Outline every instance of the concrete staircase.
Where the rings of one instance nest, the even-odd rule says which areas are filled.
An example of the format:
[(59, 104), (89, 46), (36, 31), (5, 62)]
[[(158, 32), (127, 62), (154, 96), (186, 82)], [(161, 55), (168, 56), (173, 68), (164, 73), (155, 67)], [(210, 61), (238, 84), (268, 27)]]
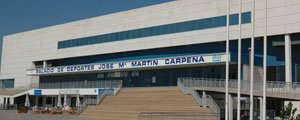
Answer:
[(213, 112), (208, 108), (200, 108), (190, 95), (184, 95), (178, 87), (143, 87), (141, 88), (123, 88), (118, 95), (114, 96), (107, 96), (104, 100), (100, 105), (92, 106), (88, 106), (86, 110), (83, 113), (81, 117), (88, 119), (92, 119), (119, 120), (138, 120), (140, 112), (196, 112), (207, 113), (209, 114)]

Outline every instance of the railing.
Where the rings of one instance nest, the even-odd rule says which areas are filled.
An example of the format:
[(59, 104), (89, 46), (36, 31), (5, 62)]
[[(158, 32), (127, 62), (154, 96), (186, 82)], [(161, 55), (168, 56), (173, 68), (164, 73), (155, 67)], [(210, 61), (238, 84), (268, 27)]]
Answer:
[(192, 96), (199, 106), (204, 106), (202, 105), (208, 106), (209, 106), (209, 107), (215, 114), (218, 120), (219, 118), (220, 120), (220, 108), (217, 104), (213, 99), (211, 96), (207, 95), (203, 96), (204, 95), (199, 95), (199, 93), (195, 90), (190, 87), (187, 87), (182, 84), (182, 83), (183, 82), (178, 80), (178, 87), (182, 90), (184, 94), (190, 94)]
[(102, 95), (104, 96), (97, 96), (97, 100), (96, 105), (100, 104), (106, 97), (107, 96), (109, 95), (107, 94)]
[(216, 114), (212, 114), (197, 112), (141, 112), (139, 115), (139, 120), (212, 120), (217, 119), (216, 116)]
[[(216, 79), (198, 78), (180, 78), (179, 77), (178, 82), (180, 82), (186, 87), (204, 87), (217, 88), (221, 88), (225, 90), (225, 80), (223, 79)], [(268, 81), (267, 84), (267, 89), (265, 89), (269, 92), (274, 92), (293, 93), (300, 93), (300, 83), (294, 82), (284, 82)], [(241, 83), (241, 91), (244, 92), (249, 92), (250, 90), (250, 81), (248, 80), (242, 80)], [(263, 81), (255, 80), (253, 83), (254, 91), (262, 91), (263, 89)], [(231, 80), (233, 79), (229, 80), (229, 88), (237, 88), (237, 80)]]
[(35, 88), (39, 88), (38, 87), (39, 84), (37, 83), (33, 83), (25, 86), (16, 86), (13, 88), (6, 88), (1, 85), (0, 86), (0, 90), (27, 90)]
[(89, 105), (97, 105), (101, 103), (106, 97), (106, 96), (110, 95), (114, 95), (118, 94), (118, 93), (122, 88), (122, 81), (118, 81), (118, 84), (116, 88), (114, 89), (116, 89), (116, 93), (113, 92), (115, 91), (108, 90), (104, 90), (102, 94), (101, 92), (98, 96), (87, 96), (82, 100), (81, 100), (80, 104), (81, 103), (77, 108), (77, 114), (81, 114), (86, 108)]
[(121, 82), (116, 89), (116, 91), (115, 95), (116, 95), (121, 91), (123, 83), (122, 84), (122, 80), (119, 82)]
[(86, 96), (85, 98), (84, 96), (84, 100), (83, 98), (80, 103), (81, 103), (77, 108), (77, 114), (81, 114), (86, 108), (88, 105), (97, 105), (99, 101), (99, 100), (98, 96)]
[(16, 110), (17, 108), (17, 104), (9, 105), (11, 104), (0, 104), (0, 110)]
[(119, 88), (121, 84), (122, 87), (122, 81), (120, 80), (98, 80), (96, 81), (79, 81), (63, 82), (54, 82), (40, 83), (39, 86), (40, 89), (51, 89), (68, 88)]
[[(267, 117), (266, 115), (266, 120), (275, 120), (275, 111), (273, 110), (268, 110), (266, 111)], [(260, 120), (260, 110), (254, 110), (254, 120)]]

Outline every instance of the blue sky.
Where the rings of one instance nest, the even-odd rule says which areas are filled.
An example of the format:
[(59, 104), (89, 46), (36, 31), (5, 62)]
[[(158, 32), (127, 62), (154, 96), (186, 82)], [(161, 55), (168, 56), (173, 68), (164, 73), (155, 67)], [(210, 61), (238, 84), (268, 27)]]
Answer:
[(39, 28), (60, 24), (64, 23), (83, 19), (102, 15), (117, 12), (151, 5), (166, 2), (173, 0), (0, 0), (0, 57), (2, 53), (2, 39), (4, 35), (6, 35), (21, 32)]

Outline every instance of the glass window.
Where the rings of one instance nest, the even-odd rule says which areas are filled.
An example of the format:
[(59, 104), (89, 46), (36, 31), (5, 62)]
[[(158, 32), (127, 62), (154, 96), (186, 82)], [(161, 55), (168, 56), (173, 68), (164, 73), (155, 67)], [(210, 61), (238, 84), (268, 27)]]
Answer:
[(121, 73), (119, 72), (114, 72), (114, 77), (120, 77), (121, 75)]
[(98, 73), (97, 76), (97, 78), (104, 78), (104, 74), (102, 73)]
[(169, 24), (168, 27), (168, 33), (174, 33), (176, 30), (176, 24)]
[(167, 34), (168, 32), (168, 26), (167, 25), (163, 25), (161, 28), (161, 33), (163, 34)]
[(196, 30), (197, 28), (197, 21), (192, 21), (190, 22), (191, 26), (191, 29), (189, 30)]
[(191, 30), (191, 21), (186, 22), (182, 23), (182, 31), (185, 32), (183, 31), (187, 31)]
[(132, 30), (130, 33), (130, 37), (132, 37), (129, 39), (133, 39), (136, 38), (137, 34), (136, 36), (137, 31), (136, 30)]
[(239, 17), (238, 14), (232, 14), (234, 15), (230, 15), (229, 20), (230, 18), (229, 23), (231, 25), (236, 25), (240, 22), (238, 21)]
[(46, 104), (52, 104), (52, 98), (50, 97), (46, 97)]
[(132, 71), (132, 76), (139, 76), (139, 72), (137, 71)]
[(217, 17), (213, 18), (213, 26), (216, 27), (226, 26), (226, 16), (220, 16), (222, 17)]
[(107, 42), (109, 38), (108, 34), (104, 34), (106, 35), (103, 35), (103, 42)]
[(59, 49), (63, 48), (63, 44), (62, 43), (64, 42), (59, 41), (58, 44), (58, 49)]
[[(176, 23), (157, 26), (150, 27), (131, 30), (106, 34), (91, 37), (81, 38), (63, 41), (59, 41), (58, 44), (58, 49), (71, 47), (85, 45), (101, 43), (106, 42), (122, 40), (138, 38), (152, 36), (182, 32), (196, 30), (207, 29), (217, 27), (222, 27), (226, 26), (226, 15), (222, 15), (224, 16), (220, 16), (202, 19), (195, 20)], [(242, 23), (251, 23), (251, 12), (244, 12), (246, 13), (242, 13)], [(230, 25), (234, 25), (238, 24), (238, 14), (231, 14), (229, 20), (230, 18)]]
[(121, 72), (120, 76), (123, 77), (127, 77), (128, 76), (128, 72)]
[(111, 73), (107, 73), (107, 77), (109, 78), (113, 78), (114, 77), (114, 73), (112, 71)]
[(145, 37), (149, 36), (149, 28), (144, 28), (146, 29), (143, 29), (142, 33), (143, 31), (143, 37)]
[(125, 32), (124, 40), (125, 39), (130, 39), (130, 32)]
[(118, 41), (119, 39), (119, 33), (115, 33), (115, 41)]
[(142, 36), (142, 31), (143, 30), (139, 29), (137, 31), (137, 38), (143, 37)]
[(125, 36), (125, 32), (120, 32), (119, 34), (119, 38), (120, 40), (124, 40)]
[(0, 88), (14, 88), (14, 79), (2, 79), (4, 80), (0, 80)]
[(249, 23), (251, 23), (251, 12), (244, 12), (246, 13), (242, 13), (242, 24)]

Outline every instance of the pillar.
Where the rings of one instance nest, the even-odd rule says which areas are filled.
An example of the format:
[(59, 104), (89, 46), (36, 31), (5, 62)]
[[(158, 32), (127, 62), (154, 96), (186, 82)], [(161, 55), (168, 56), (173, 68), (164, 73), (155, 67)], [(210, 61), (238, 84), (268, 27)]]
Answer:
[(228, 106), (229, 112), (229, 120), (233, 120), (233, 99), (230, 93), (229, 95), (228, 98), (229, 96), (228, 100), (229, 108)]
[(46, 68), (47, 66), (47, 61), (43, 61), (43, 68)]
[(9, 97), (6, 97), (5, 105), (6, 104), (10, 103), (7, 101), (9, 101)]
[(202, 93), (202, 99), (203, 97), (202, 102), (202, 107), (207, 107), (207, 105), (206, 94), (204, 90)]
[[(261, 97), (258, 98), (259, 102), (259, 110), (260, 108), (259, 112), (260, 110), (259, 115), (260, 113), (259, 117), (260, 115), (260, 120), (264, 120), (263, 117), (263, 107), (264, 103), (263, 102), (263, 98)], [(267, 116), (267, 115), (266, 114), (266, 116)]]
[(37, 95), (35, 98), (35, 106), (39, 107), (38, 106), (39, 97)]
[(14, 98), (12, 96), (10, 99), (10, 105), (13, 105), (14, 103)]
[(42, 104), (43, 102), (43, 107), (47, 106), (46, 105), (46, 98), (47, 97), (43, 96), (43, 100)]
[(1, 97), (0, 95), (0, 104), (4, 104), (4, 97)]
[(291, 43), (291, 39), (289, 34), (286, 34), (285, 37), (285, 82), (292, 82), (292, 58)]

